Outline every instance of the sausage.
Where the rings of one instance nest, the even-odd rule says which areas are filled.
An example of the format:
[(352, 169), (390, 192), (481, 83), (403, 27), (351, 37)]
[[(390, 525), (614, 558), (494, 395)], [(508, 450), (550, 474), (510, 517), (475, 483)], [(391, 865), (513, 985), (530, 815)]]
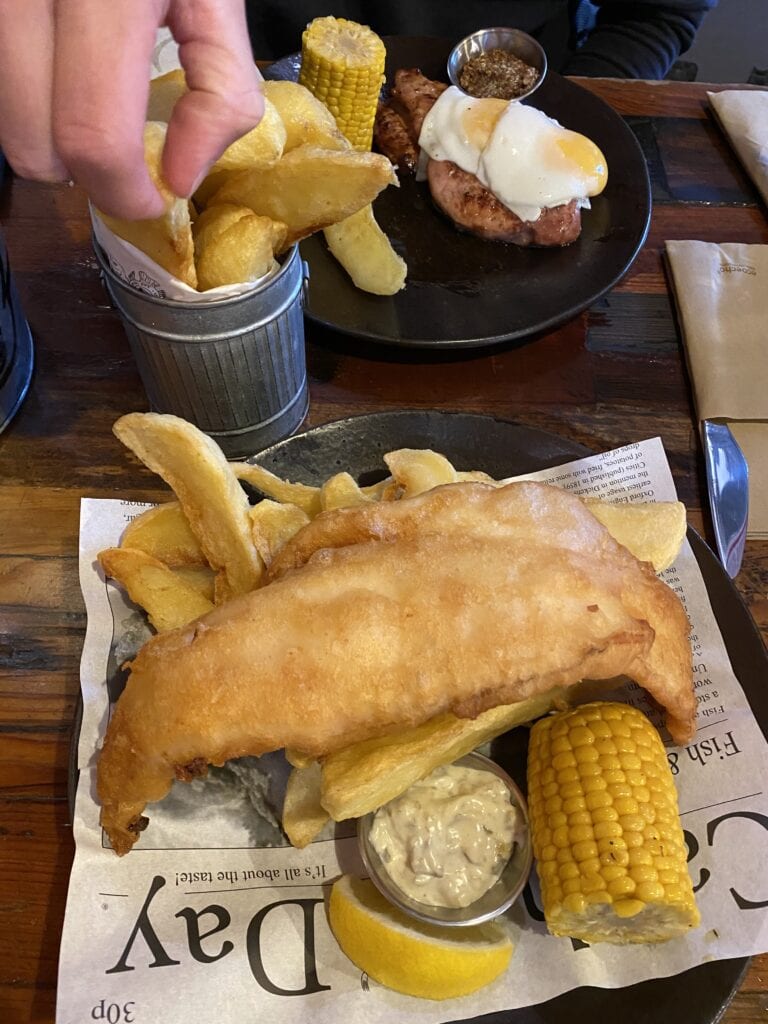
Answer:
[(399, 170), (407, 174), (414, 174), (417, 166), (419, 150), (417, 145), (411, 137), (405, 122), (401, 115), (388, 103), (379, 103), (374, 128), (374, 138), (379, 149)]
[(403, 118), (409, 130), (412, 140), (417, 144), (424, 119), (438, 97), (449, 87), (445, 84), (428, 79), (417, 69), (399, 69), (395, 74), (394, 85), (391, 91), (391, 103)]
[(523, 221), (481, 184), (477, 177), (463, 170), (452, 162), (430, 160), (427, 169), (428, 182), (433, 199), (438, 207), (457, 227), (489, 240), (508, 242), (521, 246), (563, 246), (577, 240), (581, 229), (580, 211), (576, 199), (565, 205), (543, 209), (537, 221)]

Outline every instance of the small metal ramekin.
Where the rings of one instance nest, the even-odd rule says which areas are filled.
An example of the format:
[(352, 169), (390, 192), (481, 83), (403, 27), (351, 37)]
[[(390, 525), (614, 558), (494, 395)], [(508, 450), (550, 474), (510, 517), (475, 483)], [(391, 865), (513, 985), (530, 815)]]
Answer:
[(514, 98), (522, 99), (532, 94), (542, 84), (547, 72), (547, 57), (541, 45), (531, 36), (521, 30), (504, 27), (493, 27), (479, 30), (466, 37), (454, 47), (448, 58), (447, 71), (449, 79), (456, 87), (461, 88), (459, 80), (462, 69), (470, 59), (492, 49), (500, 49), (513, 54), (538, 71), (539, 75), (535, 83), (525, 92)]
[(530, 874), (533, 856), (526, 800), (516, 783), (499, 765), (474, 751), (456, 761), (457, 765), (491, 772), (503, 780), (523, 818), (521, 841), (516, 843), (511, 857), (495, 884), (476, 901), (464, 908), (437, 907), (416, 901), (404, 893), (390, 876), (370, 840), (370, 832), (375, 811), (358, 819), (358, 842), (362, 858), (371, 879), (379, 891), (392, 903), (406, 914), (428, 924), (454, 927), (476, 925), (497, 917), (510, 907), (520, 895)]

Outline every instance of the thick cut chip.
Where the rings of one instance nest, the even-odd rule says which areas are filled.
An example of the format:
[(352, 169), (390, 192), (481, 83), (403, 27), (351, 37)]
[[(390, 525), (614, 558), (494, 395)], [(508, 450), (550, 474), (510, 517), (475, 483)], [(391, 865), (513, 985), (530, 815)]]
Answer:
[(282, 120), (275, 106), (265, 96), (263, 117), (256, 126), (229, 146), (211, 168), (212, 172), (227, 171), (240, 171), (252, 168), (267, 168), (276, 164), (281, 158), (286, 139), (286, 130)]
[(293, 769), (289, 777), (286, 790), (282, 819), (283, 830), (294, 847), (303, 848), (313, 841), (330, 819), (328, 813), (320, 804), (320, 786), (321, 780), (320, 765), (315, 761), (311, 761), (307, 766)]
[(260, 584), (263, 564), (253, 543), (248, 500), (228, 462), (215, 442), (191, 424), (175, 416), (152, 413), (133, 413), (120, 418), (113, 427), (115, 434), (145, 465), (164, 479), (174, 491), (211, 567), (225, 575), (228, 594), (233, 596), (250, 591)]
[(673, 565), (685, 537), (687, 527), (686, 510), (682, 502), (634, 503), (611, 503), (586, 499), (587, 506), (592, 513), (609, 531), (614, 538), (641, 560), (650, 562), (658, 573)]
[(195, 208), (199, 211), (206, 209), (213, 198), (226, 182), (240, 173), (240, 171), (216, 171), (208, 174), (204, 179), (195, 192), (193, 198)]
[(325, 758), (322, 763), (321, 803), (333, 819), (339, 821), (360, 816), (377, 809), (443, 764), (450, 763), (511, 728), (533, 720), (556, 706), (564, 705), (571, 694), (562, 686), (515, 704), (498, 706), (482, 713), (476, 719), (463, 719), (447, 713), (412, 729), (357, 743)]
[(145, 160), (152, 180), (166, 203), (165, 213), (160, 217), (146, 220), (128, 221), (109, 216), (98, 211), (100, 217), (113, 233), (138, 248), (173, 276), (193, 288), (198, 285), (194, 261), (194, 251), (188, 200), (173, 196), (162, 178), (161, 170), (163, 150), (167, 125), (159, 122), (147, 122), (144, 131)]
[(232, 462), (231, 467), (238, 479), (249, 484), (268, 497), (280, 502), (298, 505), (311, 519), (321, 511), (320, 488), (300, 483), (295, 483), (282, 479), (259, 465), (239, 462)]
[(170, 71), (151, 80), (150, 85), (146, 120), (169, 123), (173, 109), (179, 98), (188, 91), (184, 71), (179, 68)]
[(248, 206), (256, 213), (286, 224), (288, 228), (287, 245), (348, 217), (373, 200), (385, 186), (398, 183), (388, 159), (378, 154), (349, 151), (333, 151), (305, 145), (287, 153), (274, 167), (244, 171), (230, 178), (213, 198), (215, 203), (226, 202)]
[(186, 566), (208, 566), (197, 539), (192, 531), (179, 503), (174, 500), (148, 509), (129, 523), (121, 537), (120, 546), (140, 550), (156, 558), (171, 567)]
[(214, 604), (218, 606), (223, 604), (230, 600), (237, 595), (233, 590), (223, 569), (214, 574)]
[(316, 759), (311, 755), (308, 755), (292, 748), (286, 748), (284, 752), (287, 761), (295, 768), (302, 768), (306, 767)]
[[(274, 165), (282, 155), (286, 139), (286, 130), (279, 112), (265, 94), (263, 116), (257, 125), (231, 144), (212, 166), (211, 172), (239, 170), (253, 167), (264, 167)], [(179, 68), (151, 80), (147, 116), (147, 121), (169, 122), (175, 105), (188, 91), (184, 71)]]
[(307, 144), (330, 150), (346, 150), (352, 147), (337, 126), (335, 118), (325, 105), (303, 86), (291, 81), (264, 81), (264, 96), (275, 106), (285, 127), (286, 133), (284, 154), (303, 145)]
[(393, 478), (402, 490), (401, 497), (412, 497), (443, 484), (453, 483), (457, 481), (457, 473), (450, 461), (440, 453), (427, 449), (401, 449), (387, 453), (384, 458)]
[(456, 476), (457, 482), (480, 482), (492, 484), (496, 482), (487, 472), (475, 470), (477, 471), (457, 471)]
[(325, 229), (325, 238), (330, 251), (347, 272), (357, 288), (376, 295), (393, 295), (404, 287), (407, 273), (407, 263), (394, 251), (390, 240), (377, 223), (370, 203), (346, 219)]
[(324, 510), (382, 500), (387, 489), (393, 485), (392, 477), (388, 477), (375, 484), (360, 487), (348, 473), (342, 472), (330, 478), (320, 487), (284, 480), (260, 466), (247, 463), (231, 463), (232, 468), (238, 478), (277, 502), (298, 506), (311, 519)]
[(188, 565), (173, 568), (173, 574), (186, 584), (196, 590), (213, 604), (215, 595), (215, 575), (209, 567)]
[(281, 503), (268, 499), (264, 499), (250, 509), (254, 544), (267, 567), (287, 541), (291, 539), (300, 528), (310, 522), (308, 515), (298, 506), (290, 503)]
[(274, 252), (283, 248), (287, 232), (285, 225), (257, 215), (249, 207), (221, 204), (208, 208), (195, 222), (193, 232), (198, 280), (198, 287), (201, 291), (225, 285), (256, 281), (265, 276), (274, 266)]
[(380, 481), (374, 484), (363, 486), (360, 488), (364, 496), (374, 501), (382, 501), (388, 489), (392, 487), (393, 483), (391, 476), (386, 476)]
[(324, 511), (339, 508), (363, 504), (373, 499), (366, 494), (349, 473), (341, 472), (328, 479), (321, 488), (321, 506)]
[(265, 99), (264, 116), (257, 127), (229, 146), (211, 169), (195, 192), (194, 201), (198, 210), (205, 209), (219, 190), (233, 177), (245, 170), (253, 168), (265, 168), (273, 166), (282, 156), (286, 135), (286, 129), (274, 105)]
[(151, 624), (159, 633), (186, 625), (213, 609), (213, 603), (201, 593), (197, 587), (191, 585), (163, 563), (144, 552), (127, 548), (111, 548), (100, 552), (98, 557), (106, 575), (117, 580), (125, 589), (133, 602), (146, 610)]

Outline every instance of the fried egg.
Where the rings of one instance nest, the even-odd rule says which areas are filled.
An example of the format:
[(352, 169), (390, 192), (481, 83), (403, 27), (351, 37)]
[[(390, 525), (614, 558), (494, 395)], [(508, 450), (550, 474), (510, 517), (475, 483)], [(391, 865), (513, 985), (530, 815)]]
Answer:
[(418, 144), (433, 159), (441, 161), (451, 161), (470, 173), (477, 175), (481, 156), (490, 138), (497, 121), (508, 107), (508, 101), (488, 98), (482, 99), (471, 97), (453, 85), (440, 95), (425, 117)]
[(577, 201), (582, 206), (589, 206), (589, 198), (602, 192), (607, 182), (606, 161), (600, 149), (585, 136), (567, 129), (538, 109), (513, 100), (479, 99), (468, 96), (456, 87), (450, 87), (437, 99), (424, 121), (418, 145), (433, 159), (451, 161), (478, 178), (502, 203), (523, 220), (536, 221), (543, 209)]

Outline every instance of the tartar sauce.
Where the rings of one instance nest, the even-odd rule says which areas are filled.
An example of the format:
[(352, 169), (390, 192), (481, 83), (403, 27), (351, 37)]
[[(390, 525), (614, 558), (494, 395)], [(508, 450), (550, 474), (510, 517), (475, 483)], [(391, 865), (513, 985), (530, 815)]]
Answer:
[(416, 901), (433, 906), (466, 908), (495, 884), (511, 854), (523, 821), (503, 780), (491, 772), (454, 765), (439, 768), (377, 811), (371, 827), (370, 840), (390, 876), (402, 891)]

